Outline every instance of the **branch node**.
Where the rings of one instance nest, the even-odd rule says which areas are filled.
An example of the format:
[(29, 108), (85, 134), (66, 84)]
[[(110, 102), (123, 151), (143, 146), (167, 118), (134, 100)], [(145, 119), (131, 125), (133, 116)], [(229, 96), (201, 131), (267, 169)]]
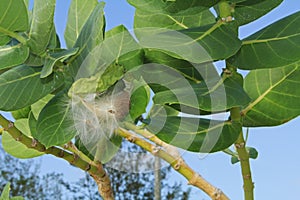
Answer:
[(134, 143), (136, 140), (137, 139), (133, 136), (128, 137), (127, 139), (130, 143)]
[(10, 128), (14, 127), (14, 123), (11, 121), (9, 121), (8, 126), (5, 128), (4, 126), (3, 129), (4, 131), (8, 131)]
[(194, 173), (193, 177), (189, 180), (188, 185), (196, 185), (198, 179), (201, 178), (200, 174), (196, 173)]
[(87, 165), (85, 169), (85, 171), (87, 171), (88, 172), (91, 168), (91, 164), (90, 163), (88, 164)]
[(245, 143), (243, 142), (241, 143), (236, 143), (235, 146), (237, 149), (240, 149), (245, 147)]
[(249, 174), (247, 174), (243, 176), (245, 179), (251, 179), (251, 175)]
[(63, 147), (64, 149), (68, 149), (69, 148), (69, 144), (64, 144)]
[(31, 147), (35, 148), (37, 145), (37, 140), (33, 138), (32, 139)]
[(152, 154), (156, 156), (160, 150), (160, 148), (155, 146), (153, 146), (152, 149)]
[(73, 160), (70, 162), (73, 164), (75, 164), (79, 158), (79, 157), (77, 154), (73, 154)]
[(218, 200), (221, 198), (221, 197), (223, 193), (219, 188), (216, 188), (214, 192), (214, 196), (215, 198), (213, 199)]
[(22, 135), (21, 135), (16, 138), (14, 139), (19, 142), (22, 141)]
[(61, 150), (58, 155), (59, 157), (63, 158), (64, 156), (64, 152), (65, 151)]
[(175, 165), (174, 164), (174, 169), (178, 171), (181, 167), (182, 163), (182, 159), (177, 159), (177, 161)]

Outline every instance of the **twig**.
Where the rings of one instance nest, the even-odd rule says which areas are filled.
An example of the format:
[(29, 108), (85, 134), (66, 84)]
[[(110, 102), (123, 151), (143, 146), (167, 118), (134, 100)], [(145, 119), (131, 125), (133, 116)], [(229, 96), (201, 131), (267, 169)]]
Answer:
[(60, 148), (56, 147), (51, 147), (47, 149), (40, 143), (34, 139), (30, 138), (23, 134), (15, 127), (13, 123), (1, 115), (0, 116), (0, 124), (3, 128), (3, 130), (7, 131), (10, 135), (18, 141), (25, 145), (29, 148), (42, 152), (56, 156), (65, 160), (71, 164), (87, 172), (93, 177), (97, 184), (100, 195), (102, 196), (104, 200), (113, 200), (114, 198), (110, 180), (102, 164), (93, 162), (87, 162), (83, 159), (76, 153), (71, 153)]
[(170, 164), (175, 170), (181, 174), (188, 180), (188, 184), (195, 186), (202, 190), (214, 200), (229, 200), (229, 199), (220, 189), (216, 188), (209, 183), (204, 179), (197, 173), (186, 164), (182, 158), (178, 159), (162, 149), (157, 147), (149, 142), (139, 137), (137, 137), (129, 131), (125, 130), (126, 129), (119, 128), (116, 132), (122, 137), (126, 139), (130, 142), (135, 144), (141, 147), (155, 156), (156, 156), (164, 160)]

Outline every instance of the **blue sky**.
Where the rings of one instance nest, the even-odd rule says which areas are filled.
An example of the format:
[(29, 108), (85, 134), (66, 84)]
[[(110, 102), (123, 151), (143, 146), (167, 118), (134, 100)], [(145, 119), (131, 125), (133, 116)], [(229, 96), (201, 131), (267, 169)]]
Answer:
[[(259, 151), (259, 158), (251, 161), (252, 172), (255, 185), (255, 196), (257, 200), (263, 200), (270, 199), (275, 200), (290, 199), (294, 199), (299, 196), (300, 182), (300, 151), (299, 147), (300, 135), (300, 117), (286, 124), (278, 127), (268, 128), (258, 128), (250, 129), (250, 133), (248, 141), (248, 146), (253, 146)], [(230, 157), (222, 153), (215, 153), (202, 158), (197, 154), (186, 154), (185, 156), (188, 163), (205, 178), (214, 185), (222, 189), (231, 199), (236, 200), (243, 199), (242, 182), (239, 165), (232, 165), (230, 162)], [(300, 10), (300, 5), (298, 1), (294, 0), (285, 0), (280, 6), (265, 16), (255, 22), (241, 28), (240, 33), (241, 38), (242, 38), (283, 17)], [(123, 24), (130, 29), (132, 28), (134, 9), (123, 0), (113, 0), (107, 2), (105, 10), (108, 30), (117, 25)], [(73, 181), (79, 180), (77, 179), (83, 176), (83, 172), (71, 166), (64, 161), (55, 158), (51, 156), (44, 156), (42, 159), (42, 173), (53, 171), (53, 170), (64, 173), (66, 177)], [(63, 41), (63, 34), (67, 18), (67, 10), (71, 0), (66, 0), (62, 1), (58, 0), (56, 13), (55, 17), (56, 27), (60, 37)], [(210, 199), (196, 189), (193, 189), (193, 199)], [(176, 173), (172, 173), (172, 179), (187, 182), (181, 176)]]

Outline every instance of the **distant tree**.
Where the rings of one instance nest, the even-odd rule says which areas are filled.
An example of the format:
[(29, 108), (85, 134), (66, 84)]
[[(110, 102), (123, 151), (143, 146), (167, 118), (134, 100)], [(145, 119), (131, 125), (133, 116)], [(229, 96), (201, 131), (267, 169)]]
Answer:
[[(111, 180), (114, 184), (112, 186), (115, 193), (115, 199), (118, 200), (130, 199), (139, 200), (153, 200), (155, 191), (155, 179), (154, 172), (140, 173), (127, 172), (107, 167), (107, 170)], [(161, 176), (161, 199), (166, 200), (185, 200), (189, 199), (190, 193), (190, 188), (184, 190), (181, 183), (175, 183), (171, 184), (167, 178), (171, 170), (171, 167), (167, 167), (160, 170)], [(73, 197), (74, 200), (100, 200), (102, 199), (98, 193), (97, 186), (93, 179), (87, 173), (86, 176), (75, 183), (70, 185), (67, 187), (71, 194), (75, 194)], [(137, 146), (128, 144), (123, 144), (122, 149), (127, 152), (135, 152), (146, 153), (146, 151)], [(116, 162), (121, 163), (123, 158), (118, 156)], [(147, 163), (145, 165), (154, 166), (154, 163)], [(130, 166), (133, 168), (136, 166)]]
[[(73, 183), (67, 182), (63, 179), (63, 174), (53, 173), (48, 173), (42, 176), (40, 175), (40, 164), (38, 161), (26, 160), (22, 161), (5, 153), (0, 144), (0, 191), (2, 191), (5, 185), (9, 182), (11, 183), (11, 196), (22, 196), (27, 200), (50, 200), (54, 199), (59, 200), (101, 200), (96, 184), (89, 174), (84, 175), (86, 176)], [(128, 173), (119, 171), (114, 169), (108, 168), (111, 180), (114, 182), (113, 188), (115, 192), (115, 199), (118, 200), (130, 199), (139, 200), (152, 200), (154, 193), (154, 173)], [(170, 184), (166, 178), (167, 174), (170, 172), (170, 168), (166, 168), (161, 171), (162, 183), (162, 199), (171, 200), (187, 200), (190, 193), (190, 189), (184, 190), (181, 184), (179, 183)]]
[(40, 174), (40, 166), (39, 162), (28, 160), (21, 161), (21, 160), (13, 157), (5, 153), (0, 144), (0, 191), (2, 191), (5, 185), (9, 182), (11, 183), (11, 189), (10, 191), (12, 196), (23, 196), (27, 200), (48, 200), (55, 199), (60, 200), (65, 200), (64, 195), (64, 187), (65, 183), (63, 179), (63, 175), (56, 173), (49, 173), (42, 176), (38, 174)]

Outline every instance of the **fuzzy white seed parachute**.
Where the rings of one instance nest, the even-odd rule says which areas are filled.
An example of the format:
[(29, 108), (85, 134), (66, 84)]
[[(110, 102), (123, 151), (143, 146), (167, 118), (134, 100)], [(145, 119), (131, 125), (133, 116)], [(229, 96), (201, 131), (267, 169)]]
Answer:
[(111, 92), (106, 92), (100, 95), (95, 93), (94, 94), (78, 95), (73, 95), (72, 102), (72, 110), (75, 127), (77, 129), (78, 135), (82, 143), (87, 149), (91, 153), (95, 155), (100, 146), (108, 145), (110, 143), (110, 139), (114, 134), (115, 129), (119, 127), (119, 122), (125, 118), (129, 112), (130, 100), (130, 92), (126, 89), (115, 89)]

